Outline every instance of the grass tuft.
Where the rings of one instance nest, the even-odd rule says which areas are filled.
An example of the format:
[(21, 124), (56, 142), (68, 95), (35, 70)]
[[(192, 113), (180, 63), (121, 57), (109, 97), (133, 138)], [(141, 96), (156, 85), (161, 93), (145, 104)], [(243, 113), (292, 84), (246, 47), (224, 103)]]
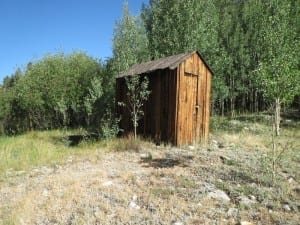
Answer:
[(143, 145), (146, 144), (138, 137), (137, 136), (136, 140), (132, 134), (130, 134), (126, 136), (126, 137), (118, 139), (113, 140), (110, 144), (111, 146), (109, 147), (115, 151), (120, 152), (130, 151), (128, 152), (139, 152), (143, 149)]

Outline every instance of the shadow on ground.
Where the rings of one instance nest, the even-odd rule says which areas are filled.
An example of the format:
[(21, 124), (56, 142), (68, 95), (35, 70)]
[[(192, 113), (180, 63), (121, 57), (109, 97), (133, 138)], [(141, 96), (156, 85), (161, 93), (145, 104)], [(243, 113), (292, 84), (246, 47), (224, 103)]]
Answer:
[(162, 168), (171, 168), (175, 166), (187, 167), (186, 166), (182, 161), (178, 159), (166, 158), (157, 158), (155, 159), (144, 159), (140, 161), (140, 163), (144, 163), (144, 167)]
[(52, 141), (55, 143), (63, 143), (65, 146), (70, 147), (74, 147), (80, 144), (81, 142), (86, 141), (96, 141), (100, 139), (99, 135), (94, 133), (91, 133), (83, 135), (81, 134), (76, 134), (61, 136), (54, 136), (52, 137)]

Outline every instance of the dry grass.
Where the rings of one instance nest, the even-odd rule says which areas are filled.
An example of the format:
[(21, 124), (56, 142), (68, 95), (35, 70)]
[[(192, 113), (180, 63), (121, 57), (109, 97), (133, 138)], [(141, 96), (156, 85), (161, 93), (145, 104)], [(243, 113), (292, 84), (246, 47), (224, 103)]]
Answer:
[[(278, 142), (289, 148), (279, 161), (278, 182), (272, 187), (270, 181), (268, 154), (270, 150), (270, 141), (267, 125), (247, 122), (238, 124), (240, 131), (225, 132), (214, 129), (210, 146), (192, 150), (167, 147), (159, 147), (141, 140), (135, 141), (131, 137), (104, 142), (84, 142), (75, 147), (67, 147), (56, 138), (62, 135), (59, 131), (30, 133), (19, 137), (1, 139), (1, 143), (5, 143), (7, 153), (12, 155), (7, 158), (6, 174), (9, 170), (11, 175), (0, 181), (0, 224), (174, 224), (178, 222), (185, 224), (237, 224), (241, 221), (248, 221), (258, 225), (285, 224), (296, 225), (300, 219), (298, 211), (300, 206), (299, 167), (300, 158), (299, 151), (295, 148), (299, 143), (300, 128), (282, 129), (282, 136)], [(230, 202), (213, 199), (207, 195), (212, 188), (225, 191), (230, 198)], [(22, 156), (29, 162), (17, 166), (17, 162), (9, 163), (9, 158), (16, 160), (10, 151), (15, 148), (23, 149), (24, 153), (17, 155), (20, 161)], [(239, 199), (243, 197), (255, 196), (255, 203), (248, 205), (242, 204)], [(40, 149), (35, 160), (30, 161), (27, 156), (29, 149)], [(140, 157), (141, 152), (151, 154), (151, 159), (144, 160)], [(229, 215), (230, 208), (238, 211), (236, 215)], [(282, 207), (286, 204), (291, 208), (289, 212)], [(8, 169), (16, 165), (14, 172)], [(26, 170), (19, 174), (16, 169)], [(35, 166), (30, 166), (30, 162), (35, 162)], [(26, 144), (34, 148), (25, 147)]]

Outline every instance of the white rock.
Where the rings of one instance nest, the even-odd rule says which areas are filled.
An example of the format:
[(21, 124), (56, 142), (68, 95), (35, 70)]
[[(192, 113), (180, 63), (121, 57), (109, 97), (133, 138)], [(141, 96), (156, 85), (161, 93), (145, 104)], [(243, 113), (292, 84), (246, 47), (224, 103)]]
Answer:
[(237, 217), (238, 215), (238, 209), (236, 208), (229, 208), (229, 210), (227, 212), (227, 216), (230, 217)]
[(49, 195), (49, 191), (46, 189), (44, 189), (42, 193), (43, 196), (48, 197)]
[(246, 221), (241, 221), (240, 225), (256, 225), (254, 223)]
[(151, 153), (147, 152), (149, 153), (144, 153), (140, 154), (140, 158), (143, 160), (148, 160), (152, 159), (152, 157)]
[(139, 210), (140, 208), (141, 207), (134, 202), (132, 200), (129, 204), (129, 207), (133, 209)]
[(256, 201), (256, 197), (253, 195), (249, 195), (249, 198), (254, 201)]
[(190, 150), (194, 150), (195, 148), (195, 146), (191, 145), (188, 146)]
[(229, 202), (230, 200), (230, 199), (226, 193), (224, 191), (220, 190), (215, 190), (213, 191), (208, 193), (208, 196), (211, 198), (219, 200), (226, 202)]
[(295, 183), (295, 181), (291, 176), (288, 180), (288, 181), (290, 184)]
[(137, 201), (137, 197), (138, 199), (137, 195), (133, 195), (132, 200), (133, 201)]
[(105, 186), (109, 186), (113, 185), (113, 182), (111, 181), (105, 181), (107, 182), (103, 182), (102, 185)]
[(287, 204), (285, 204), (281, 207), (286, 211), (291, 211), (291, 209), (289, 205)]
[(148, 153), (142, 153), (139, 155), (141, 156), (139, 157), (143, 159), (148, 158)]
[(213, 142), (211, 143), (217, 145), (218, 143), (218, 141), (214, 140), (210, 141)]
[(181, 222), (175, 222), (171, 225), (183, 225), (183, 223)]
[(243, 196), (239, 196), (241, 197), (238, 197), (239, 202), (241, 205), (248, 206), (256, 203), (256, 202), (255, 195), (254, 197), (253, 195), (254, 199), (248, 199), (250, 198)]

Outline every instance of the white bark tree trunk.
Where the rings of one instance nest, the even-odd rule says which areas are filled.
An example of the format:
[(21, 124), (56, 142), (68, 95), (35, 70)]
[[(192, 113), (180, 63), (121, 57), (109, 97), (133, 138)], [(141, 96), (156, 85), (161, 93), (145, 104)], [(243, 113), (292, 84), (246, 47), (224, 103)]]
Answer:
[(276, 136), (279, 136), (280, 134), (280, 115), (281, 107), (281, 103), (279, 98), (276, 98), (275, 103), (275, 132)]
[(136, 109), (137, 108), (133, 107), (134, 121), (133, 120), (134, 130), (134, 139), (138, 138), (137, 137), (137, 114)]

